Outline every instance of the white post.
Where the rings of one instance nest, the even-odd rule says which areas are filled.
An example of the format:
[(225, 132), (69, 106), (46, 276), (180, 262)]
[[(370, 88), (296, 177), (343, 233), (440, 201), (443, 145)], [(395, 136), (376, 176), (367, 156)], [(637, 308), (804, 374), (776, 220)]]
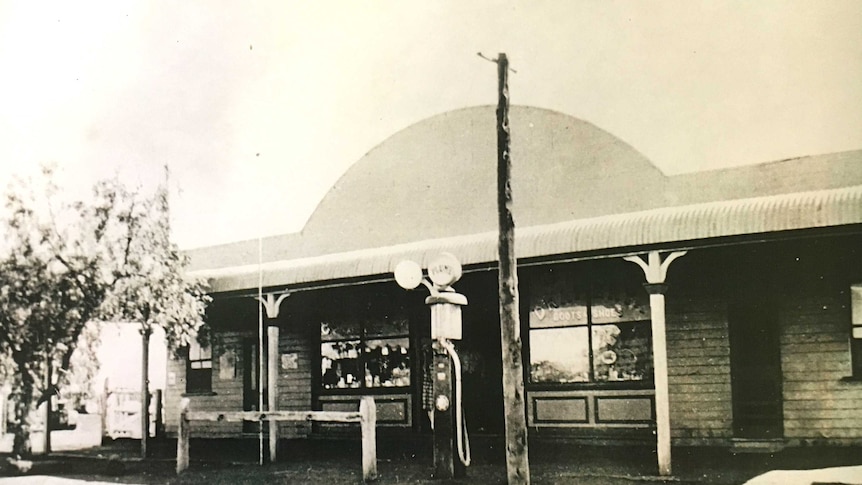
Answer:
[(668, 476), (672, 474), (671, 457), (671, 448), (667, 356), (665, 299), (664, 294), (667, 288), (665, 284), (667, 269), (672, 261), (686, 254), (686, 251), (672, 252), (662, 261), (659, 251), (650, 251), (646, 262), (638, 256), (624, 257), (625, 260), (638, 264), (644, 272), (647, 282), (644, 286), (650, 295), (651, 323), (653, 347), (657, 447), (658, 473), (663, 476)]
[(4, 388), (0, 388), (0, 436), (4, 435), (6, 434), (7, 408), (7, 395)]
[(376, 454), (376, 405), (373, 397), (367, 396), (363, 396), (360, 401), (360, 409), (361, 419), (360, 423), (361, 431), (361, 444), (363, 481), (368, 482), (376, 480), (378, 476)]
[[(284, 291), (278, 297), (273, 293), (262, 294), (262, 270), (259, 270), (259, 281), (258, 294), (256, 298), (259, 302), (259, 341), (260, 351), (259, 402), (260, 412), (266, 406), (268, 411), (273, 411), (277, 409), (278, 348), (278, 329), (276, 319), (278, 318), (280, 305), (291, 293)], [(268, 426), (269, 436), (270, 462), (274, 462), (276, 458), (277, 432), (278, 424), (270, 421)], [(263, 428), (263, 423), (261, 419), (259, 437), (259, 462), (262, 466), (264, 461)], [(264, 310), (269, 321), (267, 336), (263, 334), (264, 318)], [(261, 241), (259, 238), (259, 266), (262, 256), (262, 250)], [(264, 384), (268, 393), (268, 399), (264, 403)], [(265, 340), (268, 345), (268, 351), (264, 358)]]
[(664, 285), (647, 285), (650, 292), (651, 320), (653, 344), (655, 395), (657, 438), (657, 451), (659, 474), (665, 476), (671, 475), (671, 451), (668, 378), (666, 337), (665, 303)]
[[(279, 327), (271, 322), (267, 330), (268, 345), (267, 362), (268, 372), (267, 376), (268, 384), (268, 396), (267, 411), (276, 411), (278, 408), (278, 399), (279, 353), (278, 349), (279, 341)], [(278, 421), (274, 420), (268, 420), (269, 437), (270, 463), (276, 462), (277, 457)]]
[(177, 447), (176, 474), (180, 474), (189, 467), (189, 451), (190, 429), (190, 425), (187, 414), (189, 409), (189, 398), (183, 398), (180, 403), (179, 416), (179, 425)]

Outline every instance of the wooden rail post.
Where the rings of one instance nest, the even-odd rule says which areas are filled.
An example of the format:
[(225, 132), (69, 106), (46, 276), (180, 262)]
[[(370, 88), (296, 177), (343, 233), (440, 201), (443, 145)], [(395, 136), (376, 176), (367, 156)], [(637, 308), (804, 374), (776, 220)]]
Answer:
[(361, 417), (360, 421), (361, 433), (362, 464), (363, 480), (366, 482), (376, 480), (378, 476), (376, 453), (376, 406), (373, 397), (367, 396), (363, 396), (360, 401), (360, 413)]
[(160, 388), (154, 392), (155, 418), (155, 438), (160, 439), (164, 437), (164, 429), (163, 402), (163, 392)]
[(99, 403), (101, 416), (100, 423), (100, 442), (108, 435), (108, 408), (109, 386), (109, 380), (106, 378), (103, 382), (103, 388), (99, 398)]
[(149, 408), (150, 401), (149, 380), (149, 341), (153, 330), (146, 324), (141, 327), (142, 343), (142, 360), (140, 418), (141, 440), (141, 448), (140, 450), (141, 458), (146, 459), (148, 455), (149, 425), (150, 421)]
[(376, 407), (373, 397), (363, 396), (360, 401), (359, 412), (311, 411), (189, 411), (189, 398), (183, 398), (180, 404), (179, 428), (177, 444), (177, 475), (188, 469), (189, 463), (190, 421), (236, 422), (249, 421), (271, 422), (290, 421), (315, 421), (349, 423), (359, 423), (362, 435), (361, 441), (363, 480), (369, 482), (378, 479), (376, 452)]
[(189, 467), (189, 451), (190, 429), (190, 423), (187, 415), (190, 402), (188, 398), (183, 398), (180, 403), (179, 424), (177, 447), (176, 473), (180, 474)]
[(52, 450), (51, 436), (52, 432), (51, 423), (53, 396), (51, 392), (52, 386), (52, 364), (49, 352), (45, 354), (45, 384), (43, 398), (46, 398), (45, 404), (44, 415), (43, 452), (44, 456), (50, 454)]

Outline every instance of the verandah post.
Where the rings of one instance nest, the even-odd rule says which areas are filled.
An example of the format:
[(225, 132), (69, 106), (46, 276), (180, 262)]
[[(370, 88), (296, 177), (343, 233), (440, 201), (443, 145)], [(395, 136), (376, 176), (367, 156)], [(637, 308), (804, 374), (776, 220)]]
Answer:
[(190, 429), (190, 423), (187, 414), (189, 409), (190, 399), (184, 398), (180, 401), (179, 418), (179, 425), (177, 447), (176, 474), (180, 474), (189, 467), (189, 451)]
[(666, 340), (665, 304), (664, 294), (667, 285), (660, 283), (648, 284), (644, 285), (650, 295), (651, 319), (651, 327), (653, 339), (654, 374), (657, 439), (657, 454), (659, 474), (663, 476), (668, 476), (672, 474), (671, 461), (671, 448), (669, 410), (669, 397)]
[[(279, 347), (279, 328), (277, 320), (279, 315), (280, 304), (291, 294), (285, 290), (277, 298), (275, 293), (268, 293), (264, 296), (262, 292), (262, 273), (260, 273), (257, 299), (259, 303), (259, 343), (261, 351), (259, 407), (261, 411), (276, 411), (278, 406)], [(269, 421), (268, 425), (269, 439), (270, 462), (276, 462), (278, 422)], [(261, 419), (259, 437), (260, 441), (259, 458), (259, 464), (264, 464), (263, 423)], [(264, 335), (264, 310), (268, 321), (266, 335)], [(259, 258), (262, 258), (262, 246), (259, 240)]]
[(627, 256), (622, 259), (637, 264), (643, 270), (646, 281), (644, 287), (650, 295), (651, 325), (653, 344), (654, 377), (655, 389), (656, 433), (658, 471), (661, 476), (670, 476), (672, 472), (671, 455), (671, 441), (668, 378), (666, 335), (665, 293), (667, 289), (666, 278), (668, 267), (676, 259), (685, 255), (687, 251), (678, 251), (672, 252), (662, 261), (659, 251), (653, 250), (648, 253), (646, 262), (640, 256)]
[[(267, 354), (268, 382), (268, 396), (267, 410), (271, 412), (277, 410), (278, 406), (278, 382), (279, 372), (278, 365), (279, 353), (278, 349), (279, 341), (279, 328), (272, 319), (267, 328), (268, 350)], [(277, 462), (278, 421), (274, 420), (268, 420), (269, 441), (270, 463)]]
[(376, 405), (372, 396), (363, 396), (360, 401), (359, 409), (361, 417), (360, 421), (361, 435), (362, 463), (363, 480), (366, 482), (376, 480), (378, 476), (376, 453)]

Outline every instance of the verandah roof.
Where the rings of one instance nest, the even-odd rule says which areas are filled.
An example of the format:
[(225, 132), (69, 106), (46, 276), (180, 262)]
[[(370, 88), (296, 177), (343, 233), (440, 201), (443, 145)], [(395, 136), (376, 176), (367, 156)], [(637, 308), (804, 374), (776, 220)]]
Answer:
[[(774, 232), (862, 224), (862, 184), (843, 188), (802, 192), (686, 205), (580, 219), (558, 223), (516, 228), (516, 254), (519, 260), (600, 250), (620, 250), (674, 243), (684, 246), (685, 242), (722, 237), (764, 234)], [(466, 265), (489, 263), (497, 261), (497, 233), (493, 231), (474, 234), (301, 258), (195, 271), (194, 275), (210, 279), (212, 292), (236, 291), (257, 288), (260, 276), (264, 287), (276, 287), (391, 274), (398, 262), (409, 258), (424, 266), (442, 251), (452, 252)]]

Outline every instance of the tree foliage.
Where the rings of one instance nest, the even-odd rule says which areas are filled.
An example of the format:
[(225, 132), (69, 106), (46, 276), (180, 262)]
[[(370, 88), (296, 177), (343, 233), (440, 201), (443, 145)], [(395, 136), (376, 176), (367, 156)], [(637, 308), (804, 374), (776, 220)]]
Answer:
[(118, 321), (128, 321), (140, 324), (142, 332), (150, 333), (155, 325), (165, 329), (166, 340), (171, 350), (176, 354), (189, 343), (191, 338), (196, 337), (200, 340), (206, 340), (206, 328), (202, 327), (206, 304), (209, 300), (204, 283), (189, 278), (183, 273), (189, 258), (170, 241), (168, 194), (164, 186), (160, 187), (152, 197), (143, 199), (137, 198), (122, 187), (118, 186), (119, 199), (128, 205), (121, 219), (123, 235), (112, 259), (115, 263), (112, 269), (115, 279), (106, 295), (102, 310), (103, 318)]
[(45, 170), (43, 183), (20, 182), (10, 187), (6, 195), (5, 240), (0, 262), (0, 365), (7, 363), (3, 372), (12, 387), (15, 417), (10, 430), (15, 434), (14, 452), (26, 455), (30, 424), (26, 418), (37, 401), (55, 390), (44, 378), (50, 366), (66, 375), (89, 322), (120, 319), (142, 323), (147, 330), (154, 324), (164, 328), (172, 349), (176, 351), (201, 329), (207, 299), (202, 283), (186, 277), (183, 270), (187, 262), (184, 255), (170, 242), (166, 188), (161, 186), (153, 196), (130, 191), (116, 179), (101, 181), (94, 186), (92, 197), (86, 201), (62, 201), (50, 170)]

